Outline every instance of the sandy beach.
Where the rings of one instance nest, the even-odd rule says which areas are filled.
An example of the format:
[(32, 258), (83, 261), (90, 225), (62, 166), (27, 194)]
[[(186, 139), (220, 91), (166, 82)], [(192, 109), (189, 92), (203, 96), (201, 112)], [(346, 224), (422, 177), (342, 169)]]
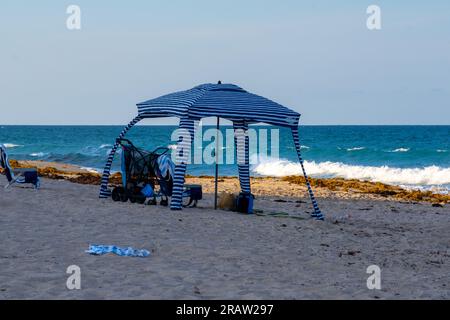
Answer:
[[(356, 193), (352, 196), (342, 196), (337, 192), (317, 190), (319, 203), (326, 216), (325, 223), (309, 219), (310, 205), (303, 187), (291, 185), (288, 189), (266, 187), (272, 182), (255, 179), (253, 185), (257, 198), (254, 207), (266, 213), (281, 212), (291, 214), (294, 218), (248, 215), (213, 209), (213, 198), (206, 180), (201, 181), (207, 193), (197, 208), (174, 212), (165, 207), (113, 202), (98, 199), (98, 186), (43, 178), (41, 190), (36, 191), (26, 186), (18, 186), (5, 190), (6, 179), (1, 175), (0, 180), (0, 299), (363, 299), (450, 299), (450, 279), (448, 271), (450, 260), (450, 210), (448, 205), (433, 206), (430, 202), (409, 202)], [(94, 256), (84, 253), (90, 244), (127, 246), (152, 251), (149, 258), (118, 257), (114, 255)], [(65, 285), (69, 275), (65, 272), (70, 264), (81, 267), (81, 290), (68, 290)], [(369, 290), (365, 284), (369, 275), (365, 272), (369, 265), (378, 265), (381, 269), (381, 290)], [(222, 190), (231, 189), (234, 182), (223, 183)], [(199, 178), (191, 178), (190, 182), (198, 182)]]
[[(137, 310), (183, 317), (228, 315), (240, 318), (249, 314), (276, 318), (288, 313), (305, 315), (304, 306), (344, 314), (342, 307), (320, 308), (310, 300), (415, 300), (450, 300), (450, 1), (160, 1), (94, 1), (3, 1), (0, 7), (0, 302), (19, 310), (10, 300), (155, 300), (154, 306)], [(248, 303), (225, 302), (221, 311), (209, 300), (244, 300)], [(111, 311), (130, 311), (115, 304)], [(176, 309), (161, 300), (175, 300)], [(348, 305), (351, 315), (357, 310)]]

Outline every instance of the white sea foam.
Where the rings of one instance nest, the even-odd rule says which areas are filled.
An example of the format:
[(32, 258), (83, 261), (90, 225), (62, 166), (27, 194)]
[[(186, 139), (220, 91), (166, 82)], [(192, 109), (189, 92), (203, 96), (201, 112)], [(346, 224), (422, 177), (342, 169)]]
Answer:
[[(327, 178), (338, 177), (349, 179), (367, 180), (370, 181), (396, 185), (414, 185), (419, 186), (442, 185), (446, 185), (450, 184), (450, 168), (444, 168), (436, 166), (431, 166), (420, 168), (396, 168), (385, 166), (375, 167), (377, 166), (365, 166), (351, 165), (335, 162), (311, 162), (305, 161), (305, 165), (307, 173), (314, 176)], [(274, 159), (268, 158), (260, 161), (252, 167), (252, 172), (266, 176), (274, 176), (278, 177), (301, 174), (301, 164), (282, 159)]]
[(89, 167), (80, 167), (80, 169), (85, 170), (91, 173), (101, 173), (102, 171), (102, 170)]
[(363, 150), (366, 148), (364, 147), (354, 147), (352, 148), (347, 148), (346, 150), (350, 152), (351, 151), (358, 151)]
[[(110, 152), (111, 153), (113, 146), (114, 145), (108, 144), (102, 144), (100, 147), (100, 149), (106, 150), (105, 151), (106, 156), (109, 156)], [(121, 149), (120, 147), (119, 149)]]
[(39, 152), (35, 153), (31, 153), (30, 156), (35, 157), (44, 157), (45, 155), (46, 154), (42, 152)]
[(408, 190), (409, 190), (430, 191), (435, 194), (441, 194), (448, 195), (450, 192), (450, 187), (448, 188), (445, 187), (440, 185), (434, 185), (428, 186), (430, 185), (425, 186), (409, 185), (398, 185), (401, 187)]
[(395, 149), (389, 152), (397, 153), (398, 152), (409, 152), (410, 150), (410, 148), (398, 148), (396, 149)]
[(108, 156), (109, 155), (111, 151), (113, 146), (110, 144), (103, 144), (98, 147), (91, 146), (87, 146), (82, 149), (80, 153), (84, 155), (91, 156), (97, 156), (102, 155), (104, 154)]
[(447, 150), (437, 149), (439, 150), (435, 150), (439, 153), (445, 153), (449, 151)]
[[(305, 145), (301, 145), (300, 148), (303, 149), (311, 149), (311, 147)], [(286, 146), (287, 149), (292, 150), (296, 150), (296, 147), (294, 146)]]
[(10, 148), (23, 147), (23, 145), (14, 144), (10, 143), (4, 143), (4, 145), (6, 148)]
[(172, 145), (168, 145), (167, 148), (171, 150), (176, 150), (177, 149), (177, 145), (175, 144), (170, 144)]

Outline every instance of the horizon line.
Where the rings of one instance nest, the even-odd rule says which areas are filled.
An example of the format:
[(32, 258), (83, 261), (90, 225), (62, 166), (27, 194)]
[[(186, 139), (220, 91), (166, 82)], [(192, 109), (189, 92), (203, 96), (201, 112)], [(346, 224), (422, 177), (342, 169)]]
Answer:
[[(450, 126), (450, 124), (299, 124), (299, 126)], [(11, 126), (87, 126), (126, 126), (128, 123), (123, 123), (121, 124), (0, 124), (0, 127)], [(136, 126), (178, 126), (178, 124), (136, 124)], [(256, 124), (250, 124), (250, 126), (273, 126), (278, 127), (270, 124), (261, 123)], [(216, 124), (212, 123), (210, 124), (203, 124), (203, 126), (216, 126)], [(220, 126), (230, 126), (233, 124), (223, 124)]]

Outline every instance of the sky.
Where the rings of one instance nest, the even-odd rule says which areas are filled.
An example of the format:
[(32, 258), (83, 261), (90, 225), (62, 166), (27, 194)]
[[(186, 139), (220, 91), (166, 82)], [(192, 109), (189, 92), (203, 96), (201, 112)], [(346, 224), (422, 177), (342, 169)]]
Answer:
[[(406, 124), (450, 124), (450, 0), (414, 1), (350, 0), (346, 1), (252, 0), (174, 0), (126, 1), (44, 0), (38, 1), (2, 0), (0, 6), (0, 124), (81, 124), (126, 124), (136, 113), (136, 103), (175, 91), (186, 90), (203, 83), (234, 83), (249, 91), (269, 98), (301, 113), (301, 124), (326, 125), (369, 124), (374, 125)], [(381, 10), (381, 30), (369, 30), (366, 25), (368, 5), (378, 5)], [(78, 5), (81, 10), (81, 30), (67, 30), (68, 5)], [(176, 124), (174, 119), (147, 120), (145, 124)]]

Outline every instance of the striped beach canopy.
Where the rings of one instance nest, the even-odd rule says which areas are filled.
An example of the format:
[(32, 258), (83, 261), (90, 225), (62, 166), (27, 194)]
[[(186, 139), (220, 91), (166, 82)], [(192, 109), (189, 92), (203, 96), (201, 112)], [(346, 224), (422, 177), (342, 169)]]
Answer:
[[(300, 114), (275, 102), (263, 97), (248, 92), (240, 87), (233, 84), (203, 84), (188, 90), (169, 94), (137, 104), (138, 114), (123, 130), (117, 139), (123, 138), (130, 129), (141, 120), (147, 118), (176, 117), (180, 119), (180, 129), (185, 129), (190, 133), (191, 137), (190, 141), (193, 141), (198, 120), (208, 117), (218, 117), (232, 121), (235, 132), (235, 140), (238, 158), (244, 159), (238, 162), (239, 178), (242, 192), (250, 193), (249, 154), (249, 139), (246, 133), (250, 124), (262, 123), (291, 128), (293, 139), (314, 210), (312, 216), (323, 221), (323, 216), (314, 197), (304, 166), (304, 162), (301, 156), (298, 129)], [(189, 152), (183, 151), (184, 161), (177, 163), (175, 168), (173, 194), (171, 201), (171, 209), (178, 210), (182, 208), (182, 196), (187, 160), (190, 156)], [(108, 184), (112, 162), (116, 151), (119, 145), (116, 143), (110, 153), (103, 173), (100, 197), (105, 198), (110, 196), (111, 192), (108, 188)], [(179, 150), (190, 150), (190, 143), (188, 146), (185, 138), (178, 141)], [(243, 147), (239, 147), (239, 141), (243, 143)], [(239, 137), (240, 132), (244, 132), (243, 136)]]
[(235, 85), (231, 84), (203, 84), (189, 90), (170, 94), (154, 99), (137, 104), (138, 108), (138, 114), (143, 118), (168, 117), (173, 117), (197, 119), (208, 117), (218, 117), (232, 121), (244, 121), (248, 124), (257, 123), (265, 123), (273, 125), (288, 127), (298, 126), (300, 114), (277, 103), (263, 97), (250, 93)]

